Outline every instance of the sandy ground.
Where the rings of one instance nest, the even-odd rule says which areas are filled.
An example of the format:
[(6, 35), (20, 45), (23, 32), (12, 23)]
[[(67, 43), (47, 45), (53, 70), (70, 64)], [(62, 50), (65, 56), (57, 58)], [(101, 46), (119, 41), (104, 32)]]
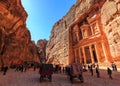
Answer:
[[(107, 74), (106, 70), (100, 70), (100, 78), (97, 78), (95, 73), (94, 74), (93, 76), (90, 76), (90, 73), (88, 71), (83, 73), (84, 77), (84, 83), (80, 83), (80, 81), (76, 78), (73, 83), (70, 82), (69, 77), (65, 74), (61, 73), (55, 74), (52, 75), (52, 82), (50, 82), (46, 79), (41, 82), (39, 82), (39, 76), (40, 76), (37, 69), (36, 71), (31, 70), (21, 73), (23, 72), (15, 72), (14, 70), (10, 69), (9, 69), (6, 75), (3, 75), (1, 71), (0, 74), (0, 86), (120, 86), (120, 72), (113, 71), (113, 76), (112, 74), (113, 80), (109, 79)], [(93, 71), (95, 72), (95, 70)]]

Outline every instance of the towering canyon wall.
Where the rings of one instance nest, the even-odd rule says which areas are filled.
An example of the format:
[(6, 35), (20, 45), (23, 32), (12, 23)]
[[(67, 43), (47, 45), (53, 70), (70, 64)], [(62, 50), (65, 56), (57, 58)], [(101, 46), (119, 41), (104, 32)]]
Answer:
[(47, 54), (48, 62), (55, 64), (60, 64), (67, 65), (69, 60), (68, 52), (69, 50), (68, 45), (69, 47), (69, 36), (68, 38), (69, 32), (69, 25), (71, 25), (74, 20), (74, 22), (78, 22), (77, 19), (80, 18), (81, 18), (82, 21), (82, 17), (80, 16), (86, 16), (85, 13), (87, 10), (89, 13), (89, 8), (92, 8), (92, 5), (97, 2), (101, 4), (103, 4), (103, 3), (100, 2), (105, 2), (104, 4), (101, 8), (101, 14), (100, 14), (102, 26), (104, 30), (103, 30), (106, 35), (106, 36), (108, 40), (109, 45), (112, 57), (113, 59), (118, 61), (120, 58), (120, 51), (119, 53), (120, 47), (120, 20), (120, 1), (118, 0), (77, 0), (75, 5), (73, 5), (67, 14), (61, 19), (56, 23), (55, 24), (52, 29), (50, 39), (47, 45), (46, 54)]
[(37, 50), (39, 58), (41, 63), (45, 63), (46, 61), (46, 46), (48, 41), (45, 39), (41, 39), (37, 41), (37, 45), (35, 46), (37, 46)]
[(64, 65), (68, 64), (68, 28), (69, 24), (73, 21), (74, 17), (75, 6), (71, 6), (73, 7), (71, 8), (69, 13), (60, 20), (58, 22), (57, 21), (53, 27), (52, 31), (51, 32), (50, 40), (48, 42), (46, 50), (47, 62), (49, 63), (58, 64), (62, 64), (60, 65), (64, 64)]
[(94, 3), (92, 2), (94, 1), (90, 0), (83, 1), (81, 4), (80, 0), (78, 0), (75, 5), (73, 5), (69, 11), (62, 19), (55, 23), (55, 25), (54, 25), (52, 30), (51, 33), (50, 39), (47, 45), (46, 53), (48, 60), (46, 61), (54, 64), (68, 65), (69, 61), (68, 63), (69, 60), (68, 55), (68, 43), (69, 39), (68, 41), (69, 36), (68, 38), (69, 34), (69, 25), (80, 15), (88, 8)]
[(27, 60), (27, 61), (36, 60), (37, 60), (37, 54), (34, 42), (31, 41), (31, 38), (29, 30), (26, 27), (26, 22), (27, 14), (21, 4), (21, 0), (0, 0), (0, 65), (8, 65), (20, 63)]
[(111, 54), (115, 61), (119, 61), (118, 60), (120, 61), (120, 0), (107, 0), (105, 4), (103, 6), (101, 10), (101, 20), (103, 25), (104, 31), (107, 37), (109, 44)]

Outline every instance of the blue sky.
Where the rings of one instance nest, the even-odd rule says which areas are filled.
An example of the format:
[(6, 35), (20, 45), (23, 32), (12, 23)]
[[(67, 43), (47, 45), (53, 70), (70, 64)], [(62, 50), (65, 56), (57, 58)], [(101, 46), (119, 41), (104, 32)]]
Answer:
[(28, 17), (26, 23), (27, 23), (27, 27), (30, 31), (32, 39), (33, 40), (36, 42), (40, 39), (45, 39), (49, 40), (50, 34), (53, 26), (55, 22), (56, 22), (60, 19), (65, 15), (66, 15), (66, 14), (74, 3), (77, 1), (75, 0), (21, 0), (22, 2), (23, 7), (24, 7), (28, 14)]

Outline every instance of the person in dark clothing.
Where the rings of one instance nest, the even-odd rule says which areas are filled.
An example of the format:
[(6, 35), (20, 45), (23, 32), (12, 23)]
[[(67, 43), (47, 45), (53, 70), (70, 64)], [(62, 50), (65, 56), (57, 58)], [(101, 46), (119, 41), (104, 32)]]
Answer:
[(108, 74), (110, 79), (114, 79), (112, 77), (112, 71), (108, 66), (107, 71)]
[(59, 65), (55, 65), (55, 73), (58, 73), (59, 67)]
[(91, 76), (93, 76), (93, 69), (91, 64), (90, 69)]
[(115, 71), (117, 71), (117, 66), (115, 64)]
[(67, 74), (70, 75), (71, 70), (71, 66), (67, 67)]
[(97, 66), (96, 69), (96, 73), (98, 79), (100, 76), (99, 70)]
[(19, 66), (21, 67), (21, 72), (23, 72), (24, 68), (24, 66), (23, 65)]
[(62, 70), (64, 74), (65, 72), (65, 67), (63, 67), (63, 69)]
[(8, 66), (5, 66), (3, 69), (3, 75), (6, 75), (7, 69), (8, 71)]
[(90, 73), (90, 65), (88, 65), (88, 69)]
[(115, 71), (115, 64), (113, 62), (111, 65), (113, 71)]
[(113, 70), (113, 71), (117, 71), (117, 68), (115, 63), (112, 63), (111, 66)]

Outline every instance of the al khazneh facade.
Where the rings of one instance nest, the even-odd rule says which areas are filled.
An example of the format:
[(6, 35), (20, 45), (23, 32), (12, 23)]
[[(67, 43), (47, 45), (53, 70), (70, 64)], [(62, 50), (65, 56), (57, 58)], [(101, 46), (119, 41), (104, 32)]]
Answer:
[(48, 62), (53, 63), (68, 65), (72, 63), (73, 62), (81, 62), (85, 64), (94, 63), (99, 63), (103, 65), (108, 63), (115, 62), (119, 63), (120, 61), (120, 1), (118, 0), (77, 0), (76, 3), (77, 4), (74, 4), (66, 15), (54, 25), (54, 26), (51, 33), (50, 39), (47, 45), (47, 52)]
[[(110, 63), (118, 61), (120, 61), (120, 53), (116, 58), (115, 55), (111, 55), (114, 54), (110, 51), (113, 51), (110, 44), (110, 40), (108, 35), (110, 34), (108, 33), (106, 33), (105, 30), (106, 28), (109, 29), (109, 33), (111, 30), (113, 34), (114, 33), (113, 38), (115, 34), (117, 37), (118, 38), (113, 40), (117, 43), (116, 44), (120, 41), (119, 39), (120, 35), (119, 37), (120, 34), (118, 30), (117, 31), (113, 32), (116, 27), (116, 26), (115, 26), (111, 28), (107, 27), (110, 26), (108, 25), (115, 21), (114, 18), (116, 18), (116, 22), (119, 24), (120, 24), (120, 20), (119, 22), (117, 18), (119, 18), (120, 14), (120, 10), (117, 11), (113, 14), (110, 15), (110, 13), (108, 16), (109, 18), (109, 15), (112, 16), (113, 17), (111, 20), (111, 17), (106, 21), (103, 19), (102, 19), (104, 14), (104, 10), (106, 10), (107, 9), (103, 9), (106, 5), (111, 3), (112, 6), (113, 2), (115, 6), (115, 2), (115, 1), (100, 0), (96, 0), (93, 5), (88, 8), (87, 10), (78, 17), (70, 24), (69, 31), (69, 64), (71, 64), (73, 62), (80, 62), (85, 64), (94, 63)], [(120, 2), (118, 1), (116, 1), (117, 4), (119, 4)], [(118, 43), (118, 48), (120, 48), (120, 46)], [(115, 8), (108, 9), (107, 7), (108, 10), (114, 9)], [(105, 25), (103, 25), (103, 23), (104, 21), (105, 23)], [(120, 26), (118, 24), (118, 28)], [(115, 41), (116, 40), (117, 40), (117, 42)], [(111, 12), (112, 14), (112, 12), (113, 10)], [(107, 18), (107, 15), (106, 16)]]

